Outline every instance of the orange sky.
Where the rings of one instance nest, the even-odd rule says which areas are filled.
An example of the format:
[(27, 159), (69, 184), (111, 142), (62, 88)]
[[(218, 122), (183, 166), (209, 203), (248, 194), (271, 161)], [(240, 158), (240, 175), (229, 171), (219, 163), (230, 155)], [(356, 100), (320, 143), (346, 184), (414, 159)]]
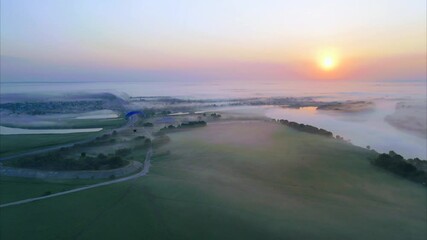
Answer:
[[(196, 72), (209, 78), (271, 78), (287, 80), (297, 79), (330, 80), (416, 80), (425, 79), (426, 63), (426, 2), (397, 0), (319, 1), (312, 0), (296, 1), (285, 1), (219, 0), (211, 3), (203, 1), (178, 1), (166, 0), (151, 2), (127, 1), (125, 5), (122, 1), (101, 2), (77, 0), (70, 3), (47, 0), (42, 4), (27, 0), (1, 1), (1, 22), (2, 62), (19, 59), (19, 64), (13, 61), (7, 63), (7, 77), (26, 78), (19, 67), (23, 64), (37, 72), (40, 64), (47, 68), (88, 68), (96, 71), (116, 69), (123, 71), (173, 71)], [(318, 65), (327, 56), (331, 56), (336, 66), (327, 72)]]

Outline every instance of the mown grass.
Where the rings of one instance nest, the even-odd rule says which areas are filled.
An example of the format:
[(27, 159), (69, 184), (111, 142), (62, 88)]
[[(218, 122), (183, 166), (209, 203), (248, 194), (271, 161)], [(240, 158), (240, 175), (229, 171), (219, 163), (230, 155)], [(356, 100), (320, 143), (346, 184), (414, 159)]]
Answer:
[(16, 201), (29, 198), (38, 197), (45, 195), (51, 194), (68, 190), (81, 186), (93, 184), (98, 182), (101, 180), (40, 180), (12, 177), (0, 176), (0, 204)]
[(119, 127), (125, 124), (126, 120), (120, 116), (119, 118), (109, 119), (71, 119), (59, 120), (55, 122), (50, 125), (33, 125), (13, 124), (9, 123), (7, 124), (3, 124), (3, 126), (14, 128), (37, 129), (66, 129), (89, 128), (98, 128), (111, 129)]
[(82, 133), (60, 134), (34, 134), (12, 135), (0, 135), (0, 157), (3, 157), (15, 154), (38, 149), (80, 141), (100, 135), (104, 132), (124, 125), (126, 121), (122, 117), (117, 119), (77, 119), (64, 123), (60, 127), (56, 126), (51, 128), (103, 128), (103, 132)]
[(100, 134), (98, 131), (94, 133), (83, 133), (61, 134), (42, 134), (8, 135), (0, 135), (0, 156), (3, 157), (32, 150), (35, 150), (53, 146), (82, 141), (89, 138), (94, 137)]
[(114, 119), (75, 119), (66, 121), (62, 126), (62, 128), (95, 128), (112, 129), (117, 128), (125, 124), (126, 120), (123, 118), (116, 118)]
[(228, 239), (424, 239), (427, 233), (426, 218), (426, 193), (423, 187), (373, 167), (368, 161), (375, 153), (336, 140), (294, 131), (278, 124), (262, 122), (213, 124), (206, 127), (170, 134), (172, 141), (156, 151), (168, 153), (153, 159), (153, 165), (149, 175), (136, 180), (24, 205), (1, 209), (0, 222), (0, 238), (5, 239)]

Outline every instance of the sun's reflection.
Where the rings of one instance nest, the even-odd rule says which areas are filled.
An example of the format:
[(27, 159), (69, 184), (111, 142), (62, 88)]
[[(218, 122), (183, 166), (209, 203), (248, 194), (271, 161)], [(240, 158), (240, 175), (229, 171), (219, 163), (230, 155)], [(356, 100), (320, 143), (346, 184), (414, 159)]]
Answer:
[(307, 114), (312, 114), (312, 115), (316, 114), (317, 109), (318, 108), (313, 106), (309, 106), (307, 107), (300, 107), (299, 110), (302, 111)]

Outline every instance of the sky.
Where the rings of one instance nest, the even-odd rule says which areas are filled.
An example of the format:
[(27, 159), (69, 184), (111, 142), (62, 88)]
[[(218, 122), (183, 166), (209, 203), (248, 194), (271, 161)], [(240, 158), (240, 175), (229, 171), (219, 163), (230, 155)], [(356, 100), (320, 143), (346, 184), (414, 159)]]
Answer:
[(287, 81), (307, 80), (374, 81), (426, 81), (426, 0), (360, 0), (356, 1), (308, 0), (297, 1), (271, 0), (217, 0), (213, 1), (181, 0), (136, 1), (130, 0), (75, 0), (71, 1), (57, 0), (1, 0), (1, 81), (108, 81), (156, 79), (178, 80), (183, 79), (205, 80), (214, 79), (248, 79), (261, 81), (266, 78)]

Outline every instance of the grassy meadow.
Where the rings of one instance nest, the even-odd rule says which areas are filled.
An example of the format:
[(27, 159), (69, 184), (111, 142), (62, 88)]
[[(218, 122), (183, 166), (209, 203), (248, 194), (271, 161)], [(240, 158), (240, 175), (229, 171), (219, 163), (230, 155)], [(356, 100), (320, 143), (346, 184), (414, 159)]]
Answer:
[[(0, 209), (0, 239), (253, 239), (425, 239), (427, 233), (426, 216), (426, 188), (376, 168), (369, 163), (369, 158), (375, 157), (375, 153), (337, 140), (295, 131), (277, 123), (258, 120), (250, 121), (216, 122), (200, 128), (170, 133), (171, 142), (157, 149), (150, 172), (147, 176), (126, 182), (18, 206)], [(143, 157), (142, 153), (134, 152), (134, 157)]]
[(51, 194), (68, 190), (78, 187), (87, 185), (94, 184), (100, 181), (100, 180), (66, 180), (49, 180), (29, 179), (14, 177), (0, 176), (0, 204), (16, 201), (29, 198), (38, 197), (45, 195), (49, 192)]
[(0, 135), (0, 156), (2, 157), (19, 153), (34, 150), (40, 149), (48, 147), (52, 147), (58, 145), (66, 144), (84, 140), (93, 137), (100, 135), (100, 132), (94, 132), (90, 133), (82, 133), (60, 134), (33, 134), (11, 135)]
[(103, 128), (104, 130), (113, 129), (121, 126), (125, 124), (126, 122), (125, 118), (119, 117), (121, 118), (107, 119), (74, 119), (65, 121), (61, 126), (61, 128)]
[(11, 135), (0, 135), (0, 157), (3, 157), (24, 152), (53, 146), (81, 141), (101, 134), (107, 130), (113, 129), (124, 125), (126, 121), (122, 117), (117, 119), (77, 119), (62, 123), (64, 125), (56, 126), (52, 126), (52, 128), (103, 128), (104, 130), (100, 132), (77, 133), (63, 134), (33, 134)]

